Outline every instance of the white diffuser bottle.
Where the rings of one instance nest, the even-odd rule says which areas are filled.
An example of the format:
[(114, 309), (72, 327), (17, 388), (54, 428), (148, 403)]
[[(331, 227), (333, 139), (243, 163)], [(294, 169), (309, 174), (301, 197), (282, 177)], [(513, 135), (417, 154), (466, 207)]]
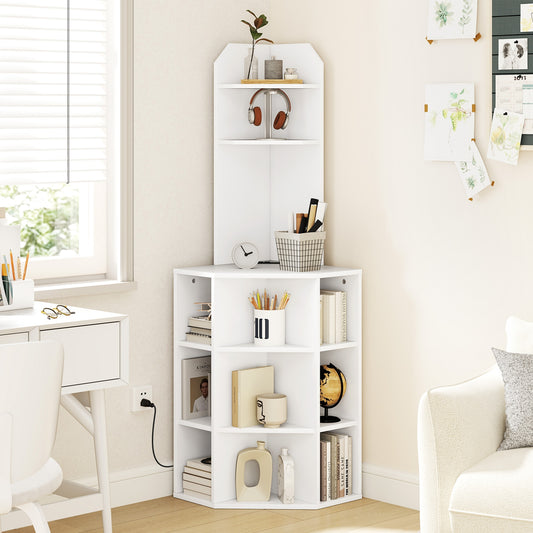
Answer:
[(280, 501), (284, 504), (294, 504), (294, 460), (288, 453), (288, 448), (282, 448), (281, 453), (278, 457), (279, 460), (278, 465), (278, 494)]

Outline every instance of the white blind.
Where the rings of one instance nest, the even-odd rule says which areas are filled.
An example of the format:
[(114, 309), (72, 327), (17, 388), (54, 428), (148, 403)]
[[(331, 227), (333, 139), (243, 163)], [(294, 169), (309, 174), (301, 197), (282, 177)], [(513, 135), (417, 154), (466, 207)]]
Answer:
[(72, 182), (105, 180), (109, 164), (109, 151), (113, 125), (109, 104), (113, 102), (115, 58), (109, 3), (119, 0), (0, 0), (0, 183), (6, 184)]

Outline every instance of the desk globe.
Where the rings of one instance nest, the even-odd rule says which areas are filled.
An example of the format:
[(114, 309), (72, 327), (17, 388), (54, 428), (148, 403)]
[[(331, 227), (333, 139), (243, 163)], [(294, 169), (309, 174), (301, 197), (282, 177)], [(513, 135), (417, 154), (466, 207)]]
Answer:
[(341, 370), (331, 363), (327, 365), (321, 365), (320, 370), (320, 404), (325, 410), (324, 415), (320, 417), (320, 421), (323, 423), (340, 422), (340, 418), (328, 414), (328, 410), (338, 405), (344, 395), (346, 388), (346, 380), (344, 375)]

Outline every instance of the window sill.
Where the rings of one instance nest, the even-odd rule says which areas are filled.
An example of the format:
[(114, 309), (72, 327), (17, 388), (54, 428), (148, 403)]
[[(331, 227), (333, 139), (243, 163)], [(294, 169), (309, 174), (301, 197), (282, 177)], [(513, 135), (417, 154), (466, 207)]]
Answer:
[(75, 296), (95, 295), (130, 291), (137, 288), (137, 283), (133, 281), (122, 282), (117, 280), (96, 280), (92, 281), (74, 282), (48, 284), (35, 286), (35, 300), (44, 300)]

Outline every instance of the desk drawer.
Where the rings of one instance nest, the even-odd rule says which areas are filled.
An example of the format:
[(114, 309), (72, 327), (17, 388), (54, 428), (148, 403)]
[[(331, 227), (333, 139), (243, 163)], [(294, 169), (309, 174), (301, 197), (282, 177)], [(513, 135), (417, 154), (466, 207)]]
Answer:
[(62, 343), (64, 348), (64, 357), (63, 386), (73, 385), (120, 378), (120, 326), (118, 322), (40, 331), (40, 339), (45, 340), (56, 340)]
[(29, 340), (29, 334), (25, 332), (23, 333), (17, 333), (0, 335), (0, 344), (6, 344), (24, 342), (28, 342)]

